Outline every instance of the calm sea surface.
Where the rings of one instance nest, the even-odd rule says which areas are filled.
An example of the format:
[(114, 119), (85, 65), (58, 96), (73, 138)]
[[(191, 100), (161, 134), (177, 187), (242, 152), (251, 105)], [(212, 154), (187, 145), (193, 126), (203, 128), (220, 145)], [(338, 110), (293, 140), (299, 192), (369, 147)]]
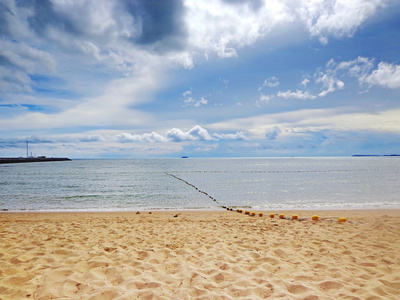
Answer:
[(63, 162), (52, 162), (0, 165), (0, 211), (110, 211), (200, 209), (218, 209), (222, 206), (252, 208), (261, 210), (276, 209), (342, 209), (365, 208), (400, 208), (400, 157), (349, 157), (347, 158), (283, 158), (191, 159), (76, 160)]

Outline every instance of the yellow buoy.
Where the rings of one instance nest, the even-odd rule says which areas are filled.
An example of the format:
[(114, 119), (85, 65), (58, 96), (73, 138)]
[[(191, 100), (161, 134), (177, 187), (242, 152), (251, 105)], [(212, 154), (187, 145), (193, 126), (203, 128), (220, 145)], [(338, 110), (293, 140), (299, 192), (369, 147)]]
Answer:
[(315, 215), (313, 215), (312, 218), (313, 221), (319, 221), (319, 216)]
[(256, 215), (253, 211), (251, 214), (251, 216), (255, 216)]
[(292, 218), (294, 220), (298, 220), (298, 215), (293, 215)]
[(282, 219), (284, 218), (284, 214), (279, 214), (279, 218)]
[(275, 216), (275, 214), (271, 213), (270, 216), (270, 218), (274, 218)]
[(248, 215), (251, 213), (249, 211), (245, 211), (245, 214)]
[(263, 215), (263, 213), (259, 213), (259, 217), (262, 217)]
[(339, 224), (341, 222), (345, 222), (348, 220), (346, 218), (342, 217), (338, 218), (338, 220)]

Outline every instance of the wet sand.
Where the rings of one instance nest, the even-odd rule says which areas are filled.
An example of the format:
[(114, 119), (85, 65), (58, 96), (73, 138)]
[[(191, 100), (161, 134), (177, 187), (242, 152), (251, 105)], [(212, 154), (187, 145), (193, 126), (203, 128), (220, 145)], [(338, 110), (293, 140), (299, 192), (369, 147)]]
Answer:
[[(0, 299), (223, 299), (399, 299), (400, 293), (400, 210), (371, 210), (351, 211), (306, 211), (284, 212), (286, 219), (270, 218), (268, 211), (262, 216), (252, 216), (230, 211), (196, 211), (139, 213), (0, 213)], [(290, 220), (293, 213), (298, 213), (300, 220)], [(320, 216), (320, 221), (312, 221), (311, 217), (316, 214)], [(339, 224), (338, 217), (346, 217), (348, 221)]]

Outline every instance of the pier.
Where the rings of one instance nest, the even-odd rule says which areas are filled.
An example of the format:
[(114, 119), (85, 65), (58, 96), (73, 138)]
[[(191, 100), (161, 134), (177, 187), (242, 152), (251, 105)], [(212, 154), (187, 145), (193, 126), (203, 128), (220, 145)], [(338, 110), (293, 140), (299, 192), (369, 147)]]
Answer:
[(0, 164), (17, 163), (24, 163), (39, 162), (43, 162), (62, 161), (71, 161), (71, 159), (67, 158), (59, 158), (35, 157), (29, 157), (25, 158), (21, 157), (19, 158), (0, 158)]

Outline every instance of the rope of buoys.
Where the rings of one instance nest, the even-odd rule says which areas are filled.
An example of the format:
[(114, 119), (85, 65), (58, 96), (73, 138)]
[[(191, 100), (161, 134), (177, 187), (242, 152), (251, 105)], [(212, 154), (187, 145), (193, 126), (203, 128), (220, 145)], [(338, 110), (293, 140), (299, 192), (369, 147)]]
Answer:
[[(275, 216), (278, 216), (279, 219), (285, 219), (292, 220), (303, 221), (307, 219), (305, 218), (300, 218), (299, 215), (295, 214), (293, 214), (291, 218), (286, 218), (284, 214), (278, 214), (270, 213), (269, 216), (271, 218), (275, 218)], [(348, 222), (347, 218), (343, 217), (339, 217), (337, 221), (339, 223), (341, 223)], [(223, 207), (230, 211), (235, 211), (239, 213), (243, 213), (243, 210), (239, 209), (233, 210), (234, 209), (227, 207)], [(244, 211), (245, 215), (254, 216), (258, 215), (256, 214), (258, 213), (248, 211)], [(311, 218), (311, 220), (316, 221), (321, 221), (320, 217), (317, 215), (313, 215)], [(263, 217), (264, 215), (264, 213), (260, 212), (258, 214), (259, 217)], [(323, 218), (324, 220), (328, 218)]]
[[(173, 174), (165, 172), (165, 174), (183, 182), (188, 185), (192, 187), (200, 193), (201, 193), (207, 196), (212, 200), (217, 203), (221, 205), (217, 200), (206, 192), (201, 190), (197, 187), (189, 182)], [(229, 207), (221, 206), (225, 209), (230, 210), (234, 210), (231, 208), (227, 208)]]

